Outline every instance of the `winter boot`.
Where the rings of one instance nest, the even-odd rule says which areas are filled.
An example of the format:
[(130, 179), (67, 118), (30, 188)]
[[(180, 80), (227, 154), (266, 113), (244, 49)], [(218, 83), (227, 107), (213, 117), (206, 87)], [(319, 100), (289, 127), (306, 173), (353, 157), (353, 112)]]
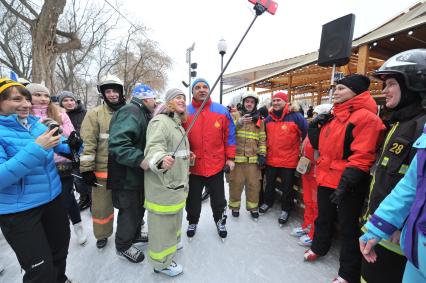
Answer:
[(187, 230), (187, 235), (190, 239), (191, 238), (195, 235), (197, 227), (197, 224), (189, 224)]
[(82, 222), (80, 222), (73, 225), (75, 236), (76, 234), (78, 244), (82, 245), (83, 246), (85, 245), (87, 241), (87, 237), (84, 231), (83, 227)]
[(98, 239), (96, 243), (96, 245), (98, 249), (102, 249), (107, 245), (108, 239), (109, 238), (104, 238), (102, 239)]
[(91, 205), (91, 200), (89, 194), (80, 194), (80, 197), (78, 205), (80, 210), (81, 211), (82, 211), (90, 207)]
[(289, 217), (289, 213), (283, 210), (282, 210), (280, 215), (278, 219), (278, 220), (280, 227), (286, 223), (288, 221)]
[(239, 210), (232, 210), (232, 216), (235, 217), (239, 217), (240, 213), (239, 214)]
[(299, 238), (298, 244), (302, 246), (309, 247), (312, 245), (312, 239), (308, 236), (310, 235), (304, 235)]
[(183, 272), (183, 266), (176, 263), (177, 262), (172, 261), (172, 263), (166, 268), (162, 269), (158, 269), (154, 268), (154, 272), (157, 273), (161, 273), (171, 277), (177, 276)]
[(250, 211), (250, 214), (253, 220), (257, 221), (259, 217), (259, 212), (256, 210), (252, 211)]
[(300, 226), (298, 227), (293, 228), (292, 233), (291, 231), (290, 235), (295, 237), (299, 237), (299, 238), (305, 235), (309, 232), (309, 229), (307, 228), (304, 229)]
[(259, 214), (264, 214), (271, 208), (266, 204), (265, 203), (261, 205), (259, 209)]
[(125, 251), (116, 251), (116, 253), (120, 258), (129, 260), (130, 262), (135, 263), (139, 263), (143, 261), (145, 257), (144, 256), (143, 252), (133, 245), (131, 247)]

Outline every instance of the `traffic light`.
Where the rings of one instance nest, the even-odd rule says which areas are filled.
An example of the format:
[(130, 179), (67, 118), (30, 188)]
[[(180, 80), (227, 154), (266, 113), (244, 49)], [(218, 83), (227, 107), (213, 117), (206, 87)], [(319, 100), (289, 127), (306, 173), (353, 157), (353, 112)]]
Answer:
[(191, 66), (191, 77), (196, 77), (197, 75), (197, 70), (196, 72), (197, 67), (197, 63), (193, 62), (195, 63), (191, 63), (190, 68)]

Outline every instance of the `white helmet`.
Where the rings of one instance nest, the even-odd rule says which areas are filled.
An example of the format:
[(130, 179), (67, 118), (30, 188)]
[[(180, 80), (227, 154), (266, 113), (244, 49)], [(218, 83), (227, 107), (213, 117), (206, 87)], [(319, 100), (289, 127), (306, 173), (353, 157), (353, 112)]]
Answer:
[(333, 105), (331, 104), (319, 104), (321, 105), (317, 105), (313, 110), (313, 113), (317, 113), (318, 115), (320, 114), (324, 114), (328, 112), (330, 112), (331, 109)]
[(243, 103), (245, 99), (249, 97), (254, 98), (257, 105), (259, 101), (259, 98), (256, 92), (251, 91), (247, 91), (249, 92), (244, 93), (241, 98), (241, 100)]
[(117, 77), (113, 75), (109, 74), (105, 75), (107, 76), (102, 77), (97, 86), (98, 91), (99, 91), (103, 96), (106, 89), (111, 88), (111, 86), (114, 86), (120, 90), (120, 94), (123, 95), (124, 93), (124, 86), (122, 81)]

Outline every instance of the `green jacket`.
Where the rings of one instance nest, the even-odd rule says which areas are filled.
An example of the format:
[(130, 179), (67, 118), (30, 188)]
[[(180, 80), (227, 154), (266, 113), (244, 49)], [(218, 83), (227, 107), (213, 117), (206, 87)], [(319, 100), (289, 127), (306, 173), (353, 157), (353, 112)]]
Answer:
[(145, 208), (154, 213), (161, 214), (175, 214), (185, 207), (186, 198), (188, 193), (189, 167), (189, 158), (190, 152), (188, 139), (186, 137), (175, 153), (175, 162), (172, 168), (166, 172), (158, 167), (165, 156), (169, 155), (171, 156), (181, 140), (185, 132), (182, 126), (180, 118), (175, 115), (171, 117), (167, 114), (158, 114), (149, 122), (147, 133), (147, 142), (145, 150), (145, 159), (149, 165), (149, 169), (145, 171)]
[(108, 144), (110, 120), (114, 112), (105, 103), (88, 111), (82, 123), (80, 133), (84, 143), (84, 148), (80, 158), (80, 172), (94, 171), (98, 178), (106, 179), (108, 156)]
[(144, 152), (146, 141), (146, 133), (151, 114), (144, 104), (139, 100), (133, 97), (132, 101), (115, 112), (111, 120), (110, 127), (108, 166), (108, 183), (107, 187), (114, 190), (143, 190), (144, 186), (144, 173), (140, 166), (144, 158)]

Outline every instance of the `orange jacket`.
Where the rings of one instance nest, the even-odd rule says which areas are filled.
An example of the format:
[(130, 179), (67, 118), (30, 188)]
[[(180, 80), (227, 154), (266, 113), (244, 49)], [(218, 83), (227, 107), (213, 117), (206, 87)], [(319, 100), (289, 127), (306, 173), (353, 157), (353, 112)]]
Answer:
[(266, 164), (273, 167), (296, 168), (298, 164), (301, 140), (305, 138), (307, 131), (307, 122), (299, 112), (295, 109), (289, 110), (289, 104), (286, 104), (283, 110), (281, 117), (277, 117), (272, 110), (269, 112), (269, 116), (265, 119), (265, 125), (267, 137), (267, 159)]
[[(190, 145), (190, 149), (196, 156), (195, 165), (190, 167), (191, 174), (207, 177), (213, 176), (222, 170), (227, 159), (235, 159), (236, 147), (235, 125), (226, 107), (214, 102), (209, 99), (188, 135)], [(202, 102), (195, 102), (194, 99), (188, 107), (188, 119), (184, 126), (185, 130), (189, 126), (200, 106)]]
[(322, 127), (319, 140), (319, 152), (320, 156), (317, 160), (316, 172), (318, 185), (333, 188), (337, 188), (344, 170), (349, 167), (354, 167), (368, 173), (375, 160), (378, 147), (379, 146), (385, 130), (385, 126), (377, 115), (377, 104), (371, 96), (368, 90), (343, 103), (334, 105), (333, 114), (334, 118)]

